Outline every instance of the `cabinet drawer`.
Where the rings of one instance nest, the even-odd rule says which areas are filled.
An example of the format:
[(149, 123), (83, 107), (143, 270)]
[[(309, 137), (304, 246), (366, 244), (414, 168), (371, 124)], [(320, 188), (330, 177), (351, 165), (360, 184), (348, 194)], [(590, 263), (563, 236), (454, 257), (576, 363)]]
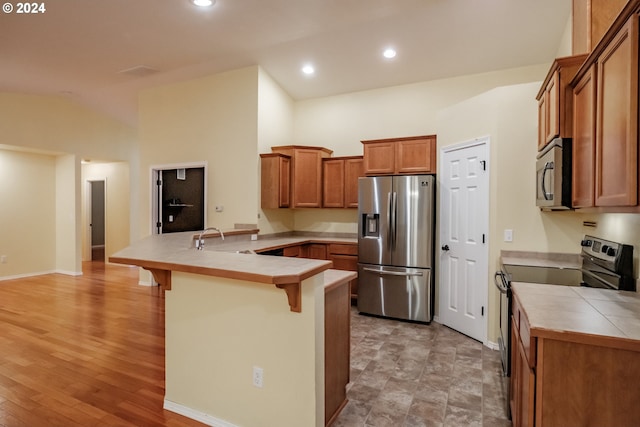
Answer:
[[(512, 313), (514, 325), (517, 329), (517, 334), (526, 355), (528, 364), (530, 368), (534, 368), (536, 361), (536, 348), (537, 338), (531, 337), (530, 328), (526, 315), (521, 306), (518, 299), (514, 294), (512, 302)], [(512, 343), (512, 347), (518, 344), (516, 343)]]
[(333, 264), (333, 268), (339, 270), (356, 271), (358, 270), (357, 261), (357, 257), (350, 255), (341, 255), (331, 254), (329, 258)]
[(357, 255), (358, 251), (357, 245), (353, 244), (329, 244), (329, 252), (330, 254), (353, 255)]

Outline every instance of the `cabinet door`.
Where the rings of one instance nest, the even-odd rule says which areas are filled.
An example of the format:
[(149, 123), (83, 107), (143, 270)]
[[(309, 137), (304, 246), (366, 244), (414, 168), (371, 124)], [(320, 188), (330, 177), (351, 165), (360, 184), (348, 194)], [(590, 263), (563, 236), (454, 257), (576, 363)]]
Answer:
[(548, 133), (547, 130), (547, 125), (548, 121), (547, 114), (547, 102), (546, 91), (540, 98), (538, 102), (538, 150), (541, 150), (545, 146), (547, 142), (546, 138)]
[(350, 378), (350, 304), (349, 291), (346, 283), (337, 287), (332, 287), (329, 291), (325, 291), (324, 335), (325, 343), (325, 373), (324, 377), (325, 383), (325, 425), (329, 425), (337, 414), (347, 401), (346, 388)]
[(545, 92), (545, 103), (547, 111), (546, 118), (546, 126), (545, 124), (546, 132), (545, 143), (548, 143), (560, 134), (560, 110), (559, 106), (560, 98), (560, 92), (561, 88), (559, 83), (560, 75), (559, 71), (555, 71), (552, 78), (549, 82)]
[(327, 256), (326, 245), (322, 244), (313, 243), (311, 244), (305, 245), (307, 253), (306, 257), (313, 259), (326, 260)]
[(323, 167), (323, 207), (332, 208), (340, 208), (345, 207), (345, 161), (342, 159), (325, 159), (322, 161)]
[(292, 193), (293, 207), (298, 208), (317, 208), (321, 207), (322, 195), (322, 160), (321, 151), (314, 149), (296, 149), (293, 159), (293, 181), (292, 185), (293, 189)]
[(395, 171), (395, 144), (392, 142), (379, 142), (375, 143), (365, 143), (363, 148), (364, 158), (364, 164), (365, 174), (370, 175), (376, 175), (393, 174)]
[(578, 208), (594, 206), (594, 197), (595, 141), (595, 107), (596, 93), (595, 64), (581, 79), (574, 89), (574, 121), (572, 157), (572, 206)]
[(422, 139), (418, 139), (398, 140), (396, 149), (395, 166), (396, 173), (404, 173), (408, 174), (421, 173), (436, 173), (436, 167), (435, 160), (436, 144), (435, 137), (429, 137)]
[(283, 256), (288, 257), (301, 257), (301, 246), (289, 246), (291, 247), (287, 247), (283, 248)]
[(358, 208), (358, 181), (359, 177), (364, 176), (364, 161), (362, 157), (359, 158), (347, 159), (346, 158), (344, 168), (345, 173), (344, 180), (344, 197), (345, 199), (344, 204), (346, 208)]
[(290, 157), (285, 155), (271, 153), (269, 154), (261, 154), (261, 207), (264, 209), (273, 209), (289, 207), (290, 201)]
[(535, 376), (534, 372), (529, 366), (526, 353), (521, 341), (518, 341), (517, 345), (519, 354), (519, 360), (518, 365), (520, 384), (520, 390), (518, 394), (520, 401), (518, 405), (519, 411), (518, 419), (521, 427), (534, 427), (534, 419), (535, 409), (534, 405), (535, 389)]
[(597, 62), (597, 97), (595, 202), (597, 206), (635, 206), (637, 202), (637, 170), (638, 160), (637, 153), (638, 141), (637, 137), (638, 113), (638, 15), (633, 14), (617, 35), (604, 50)]

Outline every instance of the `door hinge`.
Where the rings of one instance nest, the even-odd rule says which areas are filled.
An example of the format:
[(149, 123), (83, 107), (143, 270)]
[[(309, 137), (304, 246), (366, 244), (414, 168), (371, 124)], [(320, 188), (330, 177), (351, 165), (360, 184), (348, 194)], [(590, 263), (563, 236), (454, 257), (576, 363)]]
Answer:
[(157, 228), (161, 228), (162, 225), (161, 222), (157, 222), (156, 225)]
[(161, 180), (157, 180), (156, 183), (157, 186), (161, 186), (162, 185), (162, 181)]
[(482, 306), (481, 309), (481, 316), (484, 316), (484, 306)]
[(482, 170), (485, 171), (486, 171), (486, 160), (481, 160), (480, 163), (482, 167)]

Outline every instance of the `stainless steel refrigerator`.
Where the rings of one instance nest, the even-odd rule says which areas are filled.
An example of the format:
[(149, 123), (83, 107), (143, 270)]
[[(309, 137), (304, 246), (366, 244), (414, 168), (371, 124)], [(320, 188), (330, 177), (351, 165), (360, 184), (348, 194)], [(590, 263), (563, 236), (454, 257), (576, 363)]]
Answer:
[(412, 176), (384, 176), (359, 178), (359, 216), (358, 249), (359, 265), (358, 308), (359, 312), (400, 319), (430, 323), (433, 317), (434, 287), (433, 283), (435, 214), (435, 175), (417, 175)]

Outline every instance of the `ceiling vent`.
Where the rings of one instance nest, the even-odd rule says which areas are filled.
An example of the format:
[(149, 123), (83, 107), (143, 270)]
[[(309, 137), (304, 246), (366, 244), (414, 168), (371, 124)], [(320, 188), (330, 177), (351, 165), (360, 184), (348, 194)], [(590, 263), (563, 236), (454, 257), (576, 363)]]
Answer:
[(122, 70), (118, 73), (136, 77), (144, 77), (158, 73), (158, 70), (144, 65), (137, 66)]

